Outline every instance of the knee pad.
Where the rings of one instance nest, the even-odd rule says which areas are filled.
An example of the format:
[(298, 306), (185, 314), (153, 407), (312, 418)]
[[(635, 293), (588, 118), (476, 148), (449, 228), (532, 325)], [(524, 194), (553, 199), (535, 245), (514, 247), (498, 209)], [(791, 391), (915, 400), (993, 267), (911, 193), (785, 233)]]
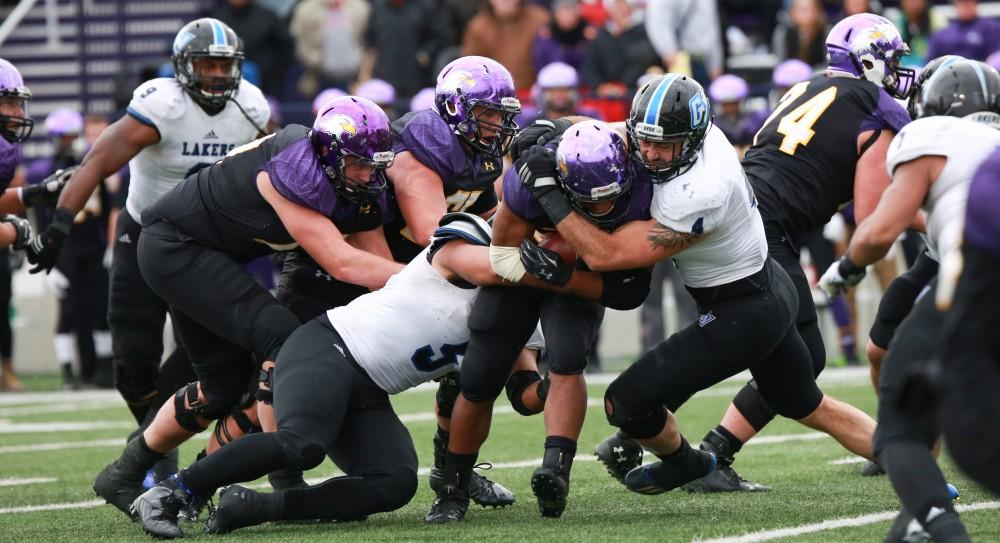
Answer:
[(758, 432), (766, 426), (776, 415), (775, 411), (766, 403), (757, 388), (756, 382), (752, 379), (742, 388), (733, 399), (733, 404), (754, 429)]
[(306, 440), (298, 436), (279, 429), (275, 434), (275, 438), (278, 442), (285, 457), (286, 467), (303, 471), (311, 469), (317, 466), (322, 462), (325, 455), (325, 448), (320, 444)]
[(175, 418), (179, 425), (185, 429), (196, 433), (205, 430), (196, 419), (200, 416), (204, 417), (204, 413), (207, 402), (203, 403), (199, 400), (198, 387), (198, 382), (192, 382), (178, 389), (174, 396)]
[(113, 369), (114, 385), (128, 405), (144, 405), (152, 401), (157, 392), (157, 368), (143, 365), (121, 363), (124, 361), (116, 360)]
[(398, 466), (389, 470), (385, 476), (377, 477), (366, 477), (381, 495), (384, 501), (384, 511), (388, 512), (402, 508), (410, 502), (415, 495), (418, 487), (418, 480), (416, 471), (408, 467)]
[(620, 387), (613, 382), (609, 387), (605, 395), (605, 409), (608, 422), (613, 426), (620, 428), (625, 434), (635, 439), (647, 439), (655, 436), (662, 431), (667, 421), (667, 410), (662, 406), (656, 406), (651, 409), (638, 406), (631, 396), (624, 394)]
[[(541, 377), (536, 371), (524, 370), (516, 372), (510, 376), (505, 386), (507, 396), (512, 406), (517, 413), (526, 416), (530, 416), (542, 412), (531, 409), (525, 405), (522, 398), (524, 391), (534, 383), (543, 381)], [(539, 399), (544, 397), (539, 393)], [(543, 384), (539, 384), (540, 389)], [(545, 392), (547, 395), (547, 386)]]
[(450, 419), (454, 405), (460, 391), (458, 372), (450, 372), (440, 378), (438, 389), (436, 393), (436, 403), (439, 416)]
[(244, 412), (252, 402), (252, 397), (248, 394), (244, 396), (250, 401), (242, 402), (232, 410), (230, 414), (217, 420), (213, 432), (216, 439), (220, 446), (232, 442), (235, 438), (231, 435), (227, 426), (227, 422), (230, 418), (236, 423), (238, 428), (246, 435), (262, 431), (261, 427), (253, 422)]

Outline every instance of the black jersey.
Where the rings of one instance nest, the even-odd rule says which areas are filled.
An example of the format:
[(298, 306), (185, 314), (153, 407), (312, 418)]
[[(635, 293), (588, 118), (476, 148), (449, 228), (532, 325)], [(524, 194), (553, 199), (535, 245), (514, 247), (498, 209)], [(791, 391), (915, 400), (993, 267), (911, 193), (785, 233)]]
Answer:
[(290, 201), (317, 211), (330, 218), (344, 234), (377, 228), (390, 217), (385, 193), (375, 202), (358, 204), (340, 197), (318, 161), (308, 136), (309, 129), (299, 125), (290, 125), (275, 134), (257, 140), (233, 150), (222, 160), (190, 176), (143, 213), (143, 226), (147, 227), (158, 221), (168, 222), (199, 243), (227, 254), (238, 261), (248, 261), (266, 254), (294, 249), (297, 245), (274, 210), (257, 189), (256, 178), (259, 171), (267, 172), (276, 191)]
[(858, 159), (857, 138), (860, 133), (870, 130), (887, 130), (896, 133), (910, 120), (904, 108), (879, 87), (868, 81), (851, 77), (831, 77), (821, 74), (791, 88), (757, 134), (743, 161), (744, 167), (757, 197), (764, 221), (777, 221), (796, 244), (806, 233), (824, 225), (839, 208), (853, 199), (855, 170)]
[[(394, 148), (395, 153), (409, 152), (421, 163), (439, 175), (442, 181), (448, 212), (465, 212), (480, 215), (494, 208), (498, 202), (493, 184), (502, 172), (502, 161), (496, 158), (472, 152), (459, 141), (458, 137), (434, 110), (422, 110), (407, 114), (393, 123), (393, 130), (397, 138)], [(386, 236), (395, 259), (401, 262), (408, 262), (424, 248), (415, 243), (401, 213), (397, 213), (393, 223), (386, 228)]]

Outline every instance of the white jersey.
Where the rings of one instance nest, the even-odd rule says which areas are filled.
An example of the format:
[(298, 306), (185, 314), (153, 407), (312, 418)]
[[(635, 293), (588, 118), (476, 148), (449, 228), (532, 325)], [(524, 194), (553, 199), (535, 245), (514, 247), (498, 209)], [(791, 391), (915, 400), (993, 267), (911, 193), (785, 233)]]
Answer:
[[(128, 113), (139, 121), (153, 127), (159, 132), (160, 142), (142, 149), (129, 163), (131, 180), (125, 208), (135, 220), (141, 223), (141, 213), (192, 173), (221, 159), (234, 147), (245, 144), (257, 138), (258, 130), (241, 112), (236, 104), (230, 101), (221, 112), (213, 116), (208, 115), (173, 78), (156, 78), (137, 87), (127, 109)], [(234, 97), (258, 127), (264, 129), (270, 117), (270, 107), (259, 89), (243, 79)]]
[[(397, 274), (392, 276), (383, 288), (355, 299), (347, 305), (328, 310), (327, 315), (356, 361), (379, 387), (392, 395), (446, 374), (459, 368), (470, 337), (467, 321), (479, 288), (461, 288), (447, 281), (427, 261), (425, 249)], [(527, 346), (531, 348), (542, 348), (541, 333), (537, 329)]]
[(705, 233), (705, 238), (674, 256), (674, 262), (685, 284), (695, 288), (718, 286), (752, 275), (762, 269), (768, 254), (762, 221), (753, 194), (735, 150), (719, 128), (712, 125), (696, 162), (687, 172), (667, 182), (654, 185), (650, 216), (664, 226), (681, 233)]
[(1000, 131), (982, 123), (950, 116), (935, 116), (920, 119), (908, 124), (894, 137), (887, 154), (886, 164), (891, 176), (899, 165), (926, 156), (944, 156), (948, 161), (938, 177), (932, 184), (922, 207), (926, 213), (928, 246), (943, 263), (952, 252), (960, 249), (967, 197), (972, 177), (980, 165), (1000, 144)]

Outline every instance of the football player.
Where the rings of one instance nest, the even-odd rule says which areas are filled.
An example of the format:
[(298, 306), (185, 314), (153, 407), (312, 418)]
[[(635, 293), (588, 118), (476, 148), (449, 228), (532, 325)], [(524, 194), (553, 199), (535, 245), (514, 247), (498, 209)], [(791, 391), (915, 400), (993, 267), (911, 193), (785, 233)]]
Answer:
[(795, 326), (798, 302), (794, 284), (782, 267), (768, 255), (765, 227), (757, 209), (758, 202), (741, 166), (735, 149), (710, 119), (709, 104), (700, 85), (686, 76), (668, 74), (655, 78), (638, 91), (626, 126), (643, 174), (653, 183), (651, 219), (631, 222), (610, 233), (594, 227), (551, 182), (556, 167), (538, 145), (520, 160), (521, 176), (555, 226), (592, 270), (607, 271), (648, 266), (670, 257), (699, 306), (699, 322), (691, 324), (642, 356), (610, 385), (604, 398), (608, 422), (655, 454), (661, 460), (626, 472), (622, 483), (635, 492), (657, 495), (713, 472), (719, 461), (713, 451), (693, 449), (679, 432), (673, 410), (694, 393), (748, 368), (764, 398), (782, 415), (828, 433), (852, 452), (870, 458), (874, 422), (861, 411), (823, 394), (816, 385), (808, 352)]
[[(490, 226), (481, 218), (467, 213), (447, 214), (433, 234), (432, 243), (378, 291), (361, 296), (345, 306), (335, 308), (299, 327), (286, 341), (278, 357), (275, 374), (277, 431), (246, 436), (201, 460), (137, 498), (134, 507), (146, 531), (160, 537), (181, 537), (176, 521), (178, 508), (200, 496), (210, 496), (222, 485), (251, 480), (277, 468), (311, 469), (328, 456), (346, 473), (314, 486), (265, 494), (235, 485), (226, 489), (205, 530), (217, 534), (269, 521), (302, 519), (355, 520), (371, 514), (399, 509), (411, 500), (417, 489), (417, 458), (410, 435), (393, 410), (387, 397), (459, 369), (470, 334), (466, 319), (482, 285), (498, 285), (503, 281), (491, 271), (489, 261)], [(576, 272), (563, 290), (593, 297), (600, 294), (600, 278), (590, 272)]]
[(910, 521), (915, 518), (936, 542), (961, 542), (970, 540), (951, 502), (945, 481), (930, 451), (939, 433), (933, 399), (920, 392), (919, 366), (935, 350), (961, 261), (962, 226), (970, 183), (977, 169), (1000, 144), (1000, 74), (986, 63), (962, 59), (941, 65), (922, 88), (917, 120), (902, 130), (893, 140), (886, 162), (893, 181), (868, 219), (860, 223), (845, 255), (825, 272), (819, 284), (829, 291), (836, 292), (858, 283), (865, 276), (865, 267), (884, 257), (894, 240), (910, 225), (921, 208), (925, 212), (929, 245), (940, 256), (941, 268), (937, 283), (931, 283), (930, 293), (918, 298), (910, 315), (901, 324), (879, 373), (879, 420), (874, 449), (904, 506), (886, 541), (902, 541)]
[[(243, 49), (240, 38), (227, 25), (215, 19), (205, 18), (189, 22), (178, 31), (172, 47), (173, 78), (156, 78), (138, 85), (125, 115), (102, 133), (71, 178), (72, 187), (61, 196), (51, 224), (34, 239), (27, 258), (36, 265), (32, 272), (49, 271), (54, 266), (76, 216), (100, 182), (129, 164), (131, 179), (124, 210), (117, 217), (111, 269), (108, 319), (112, 336), (115, 384), (139, 425), (165, 402), (177, 387), (187, 382), (191, 365), (183, 348), (178, 348), (160, 368), (167, 303), (151, 290), (139, 270), (137, 251), (144, 211), (189, 175), (223, 158), (229, 151), (262, 135), (269, 118), (269, 105), (259, 89), (242, 78)], [(157, 472), (176, 472), (176, 458), (167, 459)], [(158, 390), (158, 377), (167, 384)]]
[(153, 292), (170, 304), (173, 324), (192, 361), (198, 380), (183, 387), (160, 409), (150, 427), (129, 442), (120, 458), (106, 467), (95, 480), (95, 492), (125, 513), (139, 492), (145, 471), (171, 450), (238, 406), (252, 374), (261, 376), (256, 398), (261, 427), (274, 430), (270, 388), (273, 362), (282, 342), (299, 324), (298, 319), (240, 267), (242, 263), (301, 245), (336, 278), (376, 289), (403, 266), (391, 261), (381, 226), (392, 214), (387, 202), (385, 169), (392, 162), (391, 135), (388, 118), (374, 103), (356, 96), (328, 101), (310, 129), (296, 124), (230, 151), (224, 159), (192, 175), (144, 211), (138, 256), (141, 272)]
[[(546, 435), (542, 465), (532, 475), (531, 484), (543, 517), (560, 517), (566, 506), (572, 465), (586, 409), (586, 387), (583, 375), (589, 352), (601, 323), (605, 307), (628, 309), (638, 307), (649, 293), (650, 270), (635, 269), (601, 275), (603, 287), (599, 301), (529, 288), (484, 288), (471, 312), (468, 325), (472, 331), (461, 380), (461, 394), (456, 402), (443, 478), (446, 484), (439, 492), (425, 520), (430, 523), (448, 523), (462, 520), (469, 504), (469, 477), (487, 433), (493, 405), (511, 371), (511, 361), (539, 318), (546, 338), (550, 385), (545, 403)], [(648, 219), (651, 186), (648, 180), (634, 177), (624, 140), (610, 125), (597, 121), (585, 121), (570, 128), (558, 144), (550, 143), (560, 158), (558, 177), (554, 174), (551, 181), (596, 228), (612, 230), (632, 221)], [(521, 182), (524, 174), (511, 167), (505, 175), (503, 197), (494, 220), (494, 234), (490, 250), (494, 272), (510, 281), (518, 282), (527, 276), (518, 248), (526, 241), (529, 257), (539, 263), (562, 261), (551, 253), (534, 250), (529, 240), (537, 230), (552, 232), (552, 223), (540, 204)], [(544, 280), (560, 286), (570, 278), (575, 262), (564, 262), (550, 275), (540, 273)]]

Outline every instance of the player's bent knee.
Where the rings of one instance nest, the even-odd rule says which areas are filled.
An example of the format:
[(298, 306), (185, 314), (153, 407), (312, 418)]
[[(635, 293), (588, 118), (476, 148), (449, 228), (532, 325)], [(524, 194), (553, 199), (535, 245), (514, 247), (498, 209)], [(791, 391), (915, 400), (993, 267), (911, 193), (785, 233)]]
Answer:
[(275, 438), (279, 443), (284, 455), (286, 467), (303, 471), (314, 468), (322, 462), (325, 456), (325, 449), (322, 445), (287, 431), (279, 429), (275, 434)]
[(523, 398), (524, 393), (532, 384), (543, 382), (541, 377), (536, 371), (524, 370), (513, 372), (505, 386), (507, 396), (514, 410), (518, 413), (525, 416), (529, 416), (540, 413), (542, 409), (533, 409), (525, 404)]
[(620, 386), (615, 386), (618, 381), (614, 381), (609, 387), (605, 395), (605, 410), (608, 423), (620, 429), (629, 436), (635, 439), (648, 439), (656, 436), (662, 431), (667, 422), (667, 410), (661, 405), (656, 405), (651, 407), (639, 405), (634, 399), (635, 395), (629, 394)]
[(776, 415), (775, 410), (770, 407), (764, 400), (758, 389), (755, 381), (751, 380), (737, 394), (733, 399), (733, 404), (740, 413), (757, 432), (764, 428)]
[(398, 466), (388, 470), (387, 476), (371, 480), (382, 496), (384, 500), (386, 512), (400, 509), (409, 503), (416, 494), (418, 486), (418, 479), (417, 472), (409, 467)]

